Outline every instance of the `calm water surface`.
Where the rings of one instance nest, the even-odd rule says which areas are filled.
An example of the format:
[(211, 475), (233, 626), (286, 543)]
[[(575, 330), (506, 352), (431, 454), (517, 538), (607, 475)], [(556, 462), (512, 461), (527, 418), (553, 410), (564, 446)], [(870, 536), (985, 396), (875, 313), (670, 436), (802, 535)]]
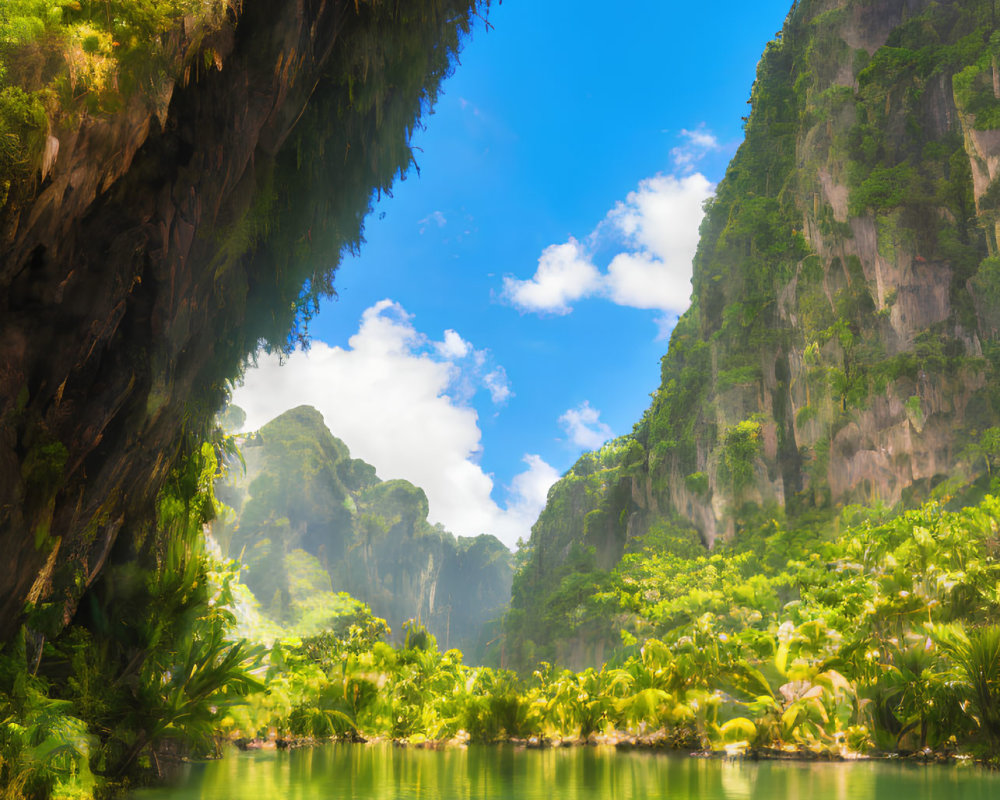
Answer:
[(727, 762), (653, 753), (620, 753), (611, 748), (588, 747), (538, 751), (502, 746), (436, 751), (396, 748), (386, 744), (368, 745), (337, 744), (288, 752), (233, 753), (220, 761), (189, 765), (177, 786), (136, 793), (137, 800), (435, 800), (603, 800), (651, 798), (674, 800), (737, 800), (741, 798), (787, 800), (999, 800), (1000, 776), (973, 768), (925, 767), (887, 763), (824, 764)]

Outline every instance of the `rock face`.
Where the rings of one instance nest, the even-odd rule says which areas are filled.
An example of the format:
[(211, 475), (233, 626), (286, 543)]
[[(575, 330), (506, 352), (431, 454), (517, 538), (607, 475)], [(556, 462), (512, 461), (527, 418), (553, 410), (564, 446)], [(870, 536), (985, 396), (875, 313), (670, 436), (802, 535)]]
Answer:
[(847, 503), (914, 503), (946, 481), (967, 482), (986, 469), (979, 435), (1000, 419), (998, 321), (1000, 262), (996, 256), (1000, 202), (1000, 87), (998, 76), (1000, 10), (991, 2), (931, 2), (927, 0), (803, 0), (794, 5), (779, 38), (769, 44), (760, 62), (743, 143), (707, 211), (694, 267), (692, 305), (678, 322), (662, 364), (662, 383), (633, 434), (584, 459), (551, 492), (548, 506), (571, 505), (570, 517), (556, 523), (548, 508), (534, 528), (525, 565), (516, 578), (512, 606), (523, 637), (532, 638), (531, 621), (576, 571), (606, 569), (617, 562), (630, 540), (657, 527), (695, 528), (707, 545), (736, 533), (742, 520), (776, 507), (791, 516), (822, 513)]
[(237, 512), (232, 521), (217, 520), (212, 530), (229, 557), (240, 558), (246, 569), (244, 581), (261, 603), (265, 614), (276, 622), (289, 622), (295, 614), (291, 589), (304, 552), (316, 558), (333, 591), (343, 591), (368, 604), (375, 615), (386, 619), (398, 639), (404, 622), (415, 618), (427, 627), (442, 648), (459, 647), (472, 661), (482, 654), (481, 639), (486, 625), (506, 612), (513, 573), (512, 554), (495, 536), (457, 537), (427, 522), (428, 502), (423, 490), (404, 480), (379, 481), (374, 467), (350, 456), (347, 446), (328, 431), (319, 412), (305, 405), (282, 414), (244, 442), (245, 474), (236, 466), (216, 493)]
[(182, 451), (205, 434), (227, 384), (262, 340), (281, 345), (315, 299), (327, 291), (342, 248), (356, 246), (373, 191), (383, 191), (411, 161), (407, 136), (450, 66), (470, 14), (469, 2), (384, 3), (349, 0), (279, 0), (244, 3), (219, 19), (181, 19), (165, 47), (166, 76), (154, 90), (132, 96), (115, 114), (75, 113), (53, 124), (32, 185), (0, 209), (0, 558), (0, 642), (17, 629), (27, 604), (62, 603), (67, 617), (121, 539), (133, 545), (154, 529), (156, 495)]

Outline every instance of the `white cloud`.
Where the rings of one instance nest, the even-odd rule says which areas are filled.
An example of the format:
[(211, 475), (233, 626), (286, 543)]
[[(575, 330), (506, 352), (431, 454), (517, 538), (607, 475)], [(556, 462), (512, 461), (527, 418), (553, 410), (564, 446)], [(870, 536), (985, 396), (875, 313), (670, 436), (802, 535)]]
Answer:
[(579, 242), (571, 237), (567, 243), (548, 246), (539, 258), (538, 267), (533, 277), (527, 280), (519, 280), (510, 276), (504, 278), (503, 296), (522, 310), (566, 314), (572, 310), (568, 304), (596, 292), (601, 287), (601, 275)]
[(529, 468), (515, 476), (509, 489), (507, 507), (503, 523), (504, 535), (496, 534), (503, 542), (516, 542), (518, 538), (527, 541), (530, 535), (530, 529), (545, 506), (548, 492), (551, 487), (560, 477), (559, 473), (538, 455), (526, 454), (523, 459)]
[(681, 134), (687, 138), (692, 146), (705, 150), (719, 149), (720, 145), (715, 135), (707, 131), (702, 127), (695, 131), (681, 130)]
[(477, 117), (481, 116), (481, 112), (479, 108), (471, 103), (466, 99), (459, 97), (459, 106), (463, 111), (467, 109), (471, 108), (471, 113)]
[(454, 330), (449, 329), (445, 331), (443, 341), (435, 344), (435, 348), (441, 356), (447, 359), (463, 358), (470, 353), (471, 345), (466, 341)]
[(435, 210), (426, 217), (418, 221), (420, 228), (420, 234), (423, 234), (428, 226), (435, 225), (439, 228), (443, 228), (447, 223), (447, 219), (441, 211)]
[(695, 131), (682, 129), (680, 133), (686, 141), (682, 144), (675, 147), (670, 152), (676, 168), (685, 173), (692, 171), (696, 163), (700, 161), (710, 152), (722, 150), (722, 146), (714, 135), (703, 126), (699, 126)]
[(683, 286), (678, 286), (663, 263), (645, 252), (641, 253), (622, 253), (616, 256), (609, 266), (608, 279), (612, 301), (619, 305), (642, 309), (683, 308), (689, 299), (684, 295), (690, 293), (688, 283), (686, 293)]
[(498, 366), (493, 370), (485, 375), (483, 379), (484, 384), (490, 393), (492, 401), (496, 404), (502, 404), (512, 396), (512, 392), (506, 372), (502, 366)]
[(277, 357), (262, 356), (257, 367), (247, 371), (243, 384), (233, 392), (233, 402), (247, 412), (246, 430), (256, 429), (286, 410), (305, 403), (317, 408), (334, 434), (345, 441), (354, 456), (375, 465), (381, 478), (404, 478), (424, 488), (430, 503), (430, 518), (460, 536), (491, 532), (511, 547), (519, 537), (526, 537), (545, 500), (538, 501), (541, 484), (555, 482), (556, 472), (537, 456), (525, 456), (528, 468), (515, 478), (508, 490), (505, 509), (492, 500), (493, 481), (478, 464), (482, 441), (476, 411), (457, 398), (456, 387), (464, 382), (486, 388), (497, 403), (511, 395), (503, 368), (492, 364), (487, 350), (477, 350), (453, 331), (446, 331), (442, 342), (433, 342), (416, 330), (409, 315), (396, 303), (384, 299), (364, 312), (359, 329), (344, 349), (315, 340), (308, 351), (296, 350), (281, 363)]
[(714, 185), (699, 172), (684, 176), (659, 175), (646, 179), (621, 202), (616, 205), (586, 241), (594, 249), (610, 240), (621, 251), (612, 258), (605, 274), (598, 270), (587, 247), (571, 237), (567, 243), (548, 247), (543, 252), (535, 275), (527, 281), (505, 276), (503, 297), (522, 310), (567, 314), (571, 311), (570, 302), (589, 296), (603, 296), (617, 305), (664, 312), (658, 324), (684, 311), (690, 302), (692, 262), (697, 247), (704, 203), (714, 193)]
[(575, 409), (568, 409), (559, 419), (560, 424), (569, 436), (573, 444), (579, 447), (590, 450), (598, 448), (614, 436), (612, 429), (605, 423), (600, 422), (600, 412), (590, 406), (588, 401), (585, 401)]
[(714, 185), (703, 175), (698, 173), (681, 178), (667, 175), (659, 175), (645, 180), (609, 213), (609, 218), (634, 245), (650, 252), (663, 261), (690, 261), (693, 257), (699, 238), (698, 228), (704, 214), (703, 203), (714, 193)]
[(625, 237), (634, 251), (617, 254), (609, 266), (606, 280), (609, 297), (618, 305), (677, 313), (684, 311), (690, 302), (692, 262), (697, 247), (704, 203), (713, 193), (714, 187), (700, 172), (682, 178), (660, 175), (647, 179), (608, 215), (608, 219)]

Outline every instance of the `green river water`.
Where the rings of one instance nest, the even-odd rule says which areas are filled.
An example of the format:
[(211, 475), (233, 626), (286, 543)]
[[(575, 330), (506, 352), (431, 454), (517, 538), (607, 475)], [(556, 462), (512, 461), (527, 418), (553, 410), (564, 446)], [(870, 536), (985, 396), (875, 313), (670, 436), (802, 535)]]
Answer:
[(618, 752), (611, 748), (582, 747), (540, 751), (501, 746), (436, 751), (393, 747), (387, 744), (364, 745), (338, 744), (286, 752), (233, 753), (219, 761), (188, 765), (175, 786), (137, 792), (137, 800), (477, 800), (630, 800), (634, 798), (663, 798), (671, 800), (735, 800), (742, 797), (773, 800), (1000, 800), (1000, 775), (971, 767), (929, 766), (882, 762), (822, 763), (725, 761), (645, 752)]

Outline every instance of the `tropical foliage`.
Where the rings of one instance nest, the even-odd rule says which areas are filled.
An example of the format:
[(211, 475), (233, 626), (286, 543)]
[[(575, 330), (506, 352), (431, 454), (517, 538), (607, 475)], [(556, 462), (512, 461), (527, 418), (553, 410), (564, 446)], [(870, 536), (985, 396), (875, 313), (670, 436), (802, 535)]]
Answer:
[(386, 643), (391, 631), (367, 607), (343, 595), (320, 634), (277, 638), (267, 651), (232, 639), (241, 589), (236, 566), (208, 553), (200, 528), (215, 509), (210, 486), (217, 472), (215, 449), (208, 446), (176, 476), (160, 505), (161, 526), (171, 534), (150, 542), (151, 562), (133, 559), (113, 568), (66, 631), (48, 641), (27, 630), (0, 654), (0, 775), (9, 797), (86, 796), (158, 771), (179, 754), (212, 751), (225, 739), (267, 741), (391, 738), (412, 743), (599, 741), (691, 749), (786, 751), (843, 755), (876, 751), (962, 753), (993, 760), (1000, 752), (1000, 522), (1000, 500), (989, 495), (978, 505), (954, 511), (935, 503), (900, 515), (851, 507), (831, 526), (791, 529), (776, 518), (761, 520), (728, 547), (707, 554), (664, 528), (601, 577), (599, 591), (579, 591), (574, 615), (609, 618), (622, 643), (601, 668), (574, 672), (543, 661), (523, 675), (501, 668), (467, 666), (459, 650), (442, 650), (421, 623), (407, 622), (398, 645)]
[[(748, 746), (820, 750), (946, 750), (960, 748), (996, 755), (1000, 645), (998, 581), (1000, 577), (1000, 501), (989, 495), (977, 506), (950, 511), (935, 503), (897, 516), (858, 508), (847, 509), (832, 526), (792, 529), (777, 519), (764, 520), (730, 545), (698, 556), (673, 552), (659, 539), (624, 557), (618, 567), (587, 590), (572, 617), (617, 630), (624, 643), (608, 663), (633, 673), (655, 653), (657, 684), (643, 687), (660, 690), (658, 710), (674, 708), (675, 728), (715, 743), (741, 740)], [(693, 698), (703, 712), (707, 702), (714, 710), (699, 727), (685, 728), (693, 718), (670, 705)], [(617, 727), (623, 718), (607, 717)]]
[(935, 503), (897, 517), (850, 508), (840, 519), (840, 535), (789, 529), (771, 519), (727, 549), (711, 554), (671, 553), (661, 538), (625, 559), (605, 580), (608, 592), (583, 592), (580, 615), (602, 614), (615, 607), (623, 644), (603, 668), (575, 673), (542, 662), (526, 680), (507, 670), (465, 667), (458, 651), (441, 652), (423, 628), (411, 625), (401, 646), (393, 648), (377, 639), (386, 631), (369, 615), (356, 615), (335, 634), (277, 643), (271, 651), (267, 682), (271, 691), (232, 711), (224, 723), (231, 734), (245, 736), (389, 736), (417, 742), (439, 739), (490, 741), (510, 738), (577, 739), (598, 735), (689, 747), (775, 748), (843, 753), (871, 750), (965, 750), (985, 755), (995, 754), (1000, 730), (1000, 635), (996, 626), (1000, 503), (991, 496), (975, 507), (950, 512)]
[(85, 797), (112, 787), (124, 787), (138, 777), (164, 772), (163, 759), (190, 752), (214, 753), (218, 726), (229, 708), (264, 686), (254, 674), (263, 649), (230, 638), (235, 619), (232, 608), (238, 569), (209, 553), (202, 528), (217, 512), (212, 487), (218, 476), (219, 453), (214, 445), (205, 445), (174, 472), (159, 500), (157, 532), (139, 543), (140, 550), (112, 563), (87, 594), (67, 628), (52, 616), (63, 611), (57, 603), (42, 604), (29, 613), (29, 626), (0, 652), (0, 783), (9, 798), (56, 796)]
[(850, 509), (841, 516), (839, 534), (787, 529), (773, 519), (724, 552), (689, 556), (652, 549), (630, 555), (609, 576), (610, 590), (589, 600), (603, 615), (611, 605), (617, 607), (622, 645), (601, 668), (572, 672), (543, 661), (527, 676), (496, 668), (466, 666), (457, 650), (442, 652), (422, 626), (410, 624), (403, 643), (393, 648), (378, 639), (386, 630), (369, 614), (322, 636), (276, 643), (270, 654), (266, 682), (271, 690), (230, 711), (223, 725), (231, 737), (390, 737), (416, 743), (437, 740), (490, 742), (509, 739), (630, 741), (652, 746), (846, 754), (872, 752), (960, 752), (993, 759), (1000, 753), (1000, 629), (994, 622), (999, 610), (1000, 501), (990, 495), (978, 506), (950, 512), (935, 503), (898, 516)]

